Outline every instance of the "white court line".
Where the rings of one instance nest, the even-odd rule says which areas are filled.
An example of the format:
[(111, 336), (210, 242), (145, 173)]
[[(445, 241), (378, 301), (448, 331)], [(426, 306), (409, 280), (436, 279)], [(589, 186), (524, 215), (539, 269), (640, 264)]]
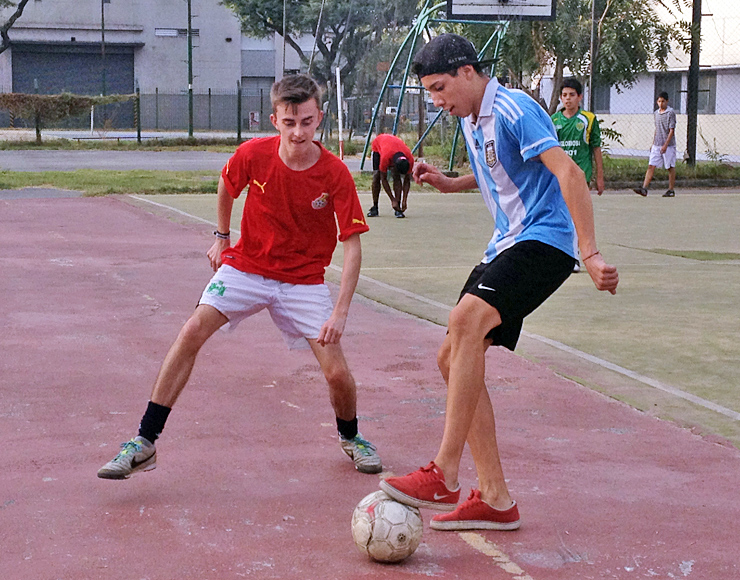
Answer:
[(551, 346), (618, 373), (660, 390), (736, 420), (740, 420), (740, 413), (710, 401), (686, 392), (651, 378), (574, 348), (554, 340), (524, 331), (521, 331), (523, 335)]
[(497, 566), (511, 576), (512, 580), (533, 580), (531, 576), (524, 571), (520, 566), (515, 563), (503, 552), (499, 549), (497, 545), (487, 540), (478, 533), (466, 532), (458, 534), (462, 539), (476, 550), (493, 559)]
[[(716, 412), (740, 422), (740, 413), (733, 410), (664, 383), (579, 350), (557, 341), (522, 330), (522, 335), (578, 357), (604, 368), (628, 377), (641, 383), (688, 401), (706, 409)], [(395, 292), (415, 300), (450, 312), (453, 307), (360, 274), (360, 280), (374, 284), (384, 289)], [(210, 221), (164, 204), (158, 203), (129, 193), (129, 197), (163, 208), (171, 210), (179, 214), (210, 225), (215, 226), (215, 222)], [(331, 263), (328, 267), (340, 273), (343, 269)]]

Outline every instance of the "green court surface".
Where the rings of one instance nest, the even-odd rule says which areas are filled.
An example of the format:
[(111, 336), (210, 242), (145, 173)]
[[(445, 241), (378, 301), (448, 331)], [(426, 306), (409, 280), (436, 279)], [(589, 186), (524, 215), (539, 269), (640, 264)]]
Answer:
[[(563, 287), (527, 320), (517, 353), (532, 360), (543, 362), (561, 374), (658, 417), (673, 420), (703, 435), (740, 446), (740, 402), (736, 391), (740, 385), (740, 319), (738, 315), (740, 279), (740, 191), (680, 193), (673, 199), (610, 193), (593, 198), (599, 247), (606, 260), (619, 268), (620, 285), (616, 296), (597, 292), (585, 270), (570, 277)], [(411, 192), (406, 219), (396, 219), (386, 198), (381, 199), (380, 216), (369, 220), (371, 231), (363, 235), (363, 270), (357, 293), (443, 325), (471, 268), (479, 261), (493, 229), (492, 220), (478, 193), (447, 194)], [(210, 223), (215, 220), (215, 195), (164, 195), (140, 197), (135, 203), (166, 211), (147, 202), (166, 205)], [(338, 282), (342, 258), (341, 243), (326, 278)], [(235, 204), (233, 229), (239, 229), (240, 205)], [(365, 211), (371, 204), (370, 193), (359, 194)]]

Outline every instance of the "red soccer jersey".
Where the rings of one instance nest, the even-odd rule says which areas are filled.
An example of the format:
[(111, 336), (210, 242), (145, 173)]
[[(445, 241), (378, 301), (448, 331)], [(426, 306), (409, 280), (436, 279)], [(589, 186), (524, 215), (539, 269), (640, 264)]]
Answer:
[(399, 138), (390, 134), (378, 134), (371, 144), (371, 150), (380, 154), (379, 170), (383, 172), (387, 172), (389, 167), (392, 162), (392, 158), (396, 153), (400, 152), (409, 160), (409, 171), (413, 168), (414, 160), (410, 150), (404, 142)]
[(304, 171), (295, 171), (286, 166), (278, 154), (280, 136), (251, 139), (239, 147), (221, 171), (228, 193), (235, 199), (247, 185), (248, 191), (241, 223), (241, 237), (235, 246), (227, 249), (222, 254), (222, 262), (242, 271), (293, 284), (319, 284), (323, 282), (325, 269), (330, 263), (337, 241), (337, 223), (339, 227), (339, 240), (343, 241), (354, 234), (368, 231), (352, 176), (343, 162), (323, 147), (318, 162)]

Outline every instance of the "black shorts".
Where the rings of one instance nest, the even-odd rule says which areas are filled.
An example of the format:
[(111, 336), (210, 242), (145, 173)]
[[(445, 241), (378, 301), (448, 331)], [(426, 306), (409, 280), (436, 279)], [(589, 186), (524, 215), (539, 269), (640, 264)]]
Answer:
[(489, 264), (480, 264), (474, 268), (464, 286), (459, 299), (468, 293), (479, 297), (498, 310), (502, 324), (494, 328), (486, 335), (493, 343), (514, 350), (520, 334), (524, 317), (531, 313), (562, 285), (572, 272), (576, 260), (562, 251), (539, 241), (527, 240), (518, 243), (499, 254)]
[(380, 153), (378, 152), (373, 151), (372, 154), (372, 159), (373, 171), (379, 171), (380, 163)]

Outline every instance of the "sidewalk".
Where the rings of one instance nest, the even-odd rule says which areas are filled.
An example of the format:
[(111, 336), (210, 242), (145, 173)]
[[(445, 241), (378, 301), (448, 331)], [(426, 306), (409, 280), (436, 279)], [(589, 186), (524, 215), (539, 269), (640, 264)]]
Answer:
[[(340, 451), (323, 378), (310, 352), (288, 352), (266, 313), (244, 322), (233, 334), (218, 333), (201, 352), (190, 384), (183, 394), (158, 445), (158, 469), (122, 482), (98, 480), (94, 472), (117, 452), (117, 444), (134, 434), (158, 366), (211, 274), (202, 252), (211, 239), (209, 226), (175, 223), (112, 197), (94, 198), (0, 200), (0, 296), (0, 393), (5, 466), (0, 501), (0, 561), (5, 579), (50, 578), (148, 578), (152, 580), (251, 578), (312, 579), (409, 579), (422, 577), (499, 580), (546, 580), (672, 578), (727, 580), (740, 577), (735, 551), (740, 530), (737, 482), (740, 477), (740, 451), (710, 442), (566, 380), (507, 351), (493, 350), (488, 357), (487, 385), (493, 397), (505, 470), (525, 523), (519, 532), (449, 533), (427, 529), (431, 513), (426, 511), (423, 544), (407, 562), (397, 567), (370, 563), (355, 549), (348, 529), (352, 510), (360, 499), (377, 488), (379, 477), (358, 474)], [(433, 458), (443, 427), (445, 391), (434, 360), (445, 329), (359, 298), (354, 301), (343, 346), (359, 385), (361, 429), (382, 453), (387, 475), (411, 471)], [(460, 475), (464, 489), (476, 485), (471, 461), (466, 454)], [(33, 231), (33, 243), (17, 243)]]

